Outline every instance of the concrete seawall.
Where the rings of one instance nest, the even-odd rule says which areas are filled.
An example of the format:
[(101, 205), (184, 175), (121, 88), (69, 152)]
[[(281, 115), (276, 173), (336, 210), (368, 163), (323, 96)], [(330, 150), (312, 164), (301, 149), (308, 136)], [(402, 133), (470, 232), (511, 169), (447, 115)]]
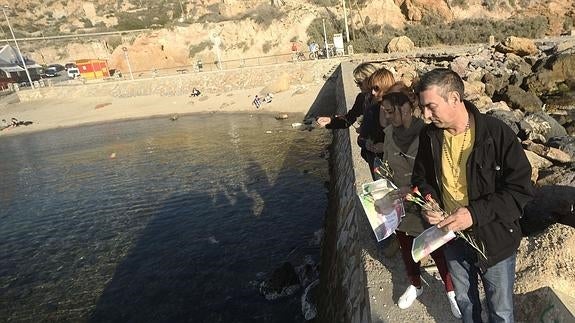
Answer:
[[(331, 155), (330, 174), (331, 178), (330, 205), (326, 214), (325, 225), (325, 235), (321, 252), (321, 260), (319, 317), (321, 322), (343, 322), (348, 323), (371, 322), (369, 297), (366, 286), (367, 282), (362, 260), (359, 235), (358, 214), (356, 208), (360, 207), (356, 202), (356, 166), (363, 166), (367, 172), (367, 166), (359, 165), (352, 155), (357, 155), (357, 145), (351, 143), (351, 138), (355, 138), (353, 126), (352, 128), (333, 131), (333, 141), (331, 149)], [(338, 75), (336, 86), (337, 109), (336, 113), (344, 114), (353, 104), (357, 91), (352, 78), (352, 71), (356, 64), (342, 63)]]

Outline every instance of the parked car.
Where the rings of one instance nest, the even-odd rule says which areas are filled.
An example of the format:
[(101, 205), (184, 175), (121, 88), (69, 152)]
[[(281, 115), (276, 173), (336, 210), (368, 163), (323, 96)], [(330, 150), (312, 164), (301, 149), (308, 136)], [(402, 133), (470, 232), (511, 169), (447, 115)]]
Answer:
[(59, 76), (58, 70), (54, 67), (48, 67), (44, 72), (45, 76), (48, 77), (54, 77)]
[(49, 70), (49, 68), (53, 68), (57, 71), (56, 72), (62, 71), (66, 69), (65, 66), (64, 66), (60, 64), (51, 64), (47, 66)]
[(68, 77), (73, 79), (80, 76), (80, 73), (78, 68), (75, 67), (71, 67), (67, 69), (67, 73)]

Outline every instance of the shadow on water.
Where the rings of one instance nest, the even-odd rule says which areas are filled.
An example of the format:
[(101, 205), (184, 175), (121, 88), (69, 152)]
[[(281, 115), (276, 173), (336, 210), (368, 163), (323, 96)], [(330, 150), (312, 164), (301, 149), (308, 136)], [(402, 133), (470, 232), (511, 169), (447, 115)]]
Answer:
[[(314, 233), (305, 234), (305, 240), (279, 248), (279, 244), (294, 238), (289, 236), (301, 226), (320, 228), (327, 202), (326, 191), (323, 181), (327, 175), (318, 181), (318, 173), (327, 174), (327, 170), (302, 170), (292, 166), (298, 164), (296, 151), (306, 150), (298, 139), (284, 143), (286, 153), (276, 177), (272, 178), (257, 160), (257, 156), (244, 156), (247, 161), (244, 170), (247, 180), (232, 186), (214, 178), (218, 185), (217, 192), (193, 191), (177, 193), (159, 202), (159, 206), (127, 255), (117, 267), (113, 276), (106, 286), (88, 320), (93, 322), (303, 322), (299, 297), (302, 289), (292, 297), (271, 302), (265, 300), (250, 281), (256, 280), (256, 273), (279, 267), (283, 261), (290, 261), (295, 265), (301, 264), (306, 255), (313, 254), (317, 261), (319, 245), (310, 246)], [(323, 111), (322, 105), (334, 106), (328, 92), (329, 85), (323, 87), (309, 111)], [(249, 226), (252, 230), (231, 231), (220, 224), (231, 219), (238, 228)], [(309, 188), (317, 184), (317, 190), (323, 198), (309, 203)], [(241, 214), (230, 214), (229, 210), (240, 205), (249, 212)], [(277, 198), (290, 194), (290, 204), (281, 203)], [(252, 256), (253, 250), (270, 256), (263, 259)], [(268, 219), (286, 218), (279, 224)], [(258, 238), (251, 237), (245, 232), (256, 232)], [(309, 154), (318, 155), (324, 152), (310, 150)], [(197, 231), (201, 223), (202, 231)]]

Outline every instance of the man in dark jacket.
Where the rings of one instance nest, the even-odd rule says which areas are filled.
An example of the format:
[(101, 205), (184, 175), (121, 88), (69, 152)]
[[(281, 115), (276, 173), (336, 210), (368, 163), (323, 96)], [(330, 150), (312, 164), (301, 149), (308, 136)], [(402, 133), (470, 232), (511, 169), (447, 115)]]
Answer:
[(446, 230), (463, 232), (475, 246), (460, 237), (447, 244), (444, 252), (455, 287), (457, 301), (464, 322), (481, 322), (481, 307), (478, 286), (478, 275), (482, 280), (488, 304), (489, 322), (513, 322), (513, 290), (517, 249), (521, 239), (519, 221), (525, 205), (533, 196), (533, 189), (530, 181), (531, 167), (521, 146), (512, 130), (502, 122), (494, 118), (480, 113), (475, 106), (463, 100), (464, 83), (456, 73), (447, 69), (436, 69), (423, 75), (417, 89), (423, 115), (430, 123), (420, 133), (420, 142), (412, 177), (412, 185), (417, 186), (423, 195), (430, 194), (439, 202), (445, 212), (422, 212), (425, 219), (430, 223)]

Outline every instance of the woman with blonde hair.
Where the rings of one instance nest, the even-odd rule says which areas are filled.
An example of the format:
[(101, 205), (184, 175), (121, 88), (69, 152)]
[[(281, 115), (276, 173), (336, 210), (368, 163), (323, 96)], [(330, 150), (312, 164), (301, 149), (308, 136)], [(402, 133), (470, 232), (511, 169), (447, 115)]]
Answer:
[(380, 68), (371, 75), (369, 79), (369, 86), (371, 93), (371, 104), (365, 110), (363, 120), (358, 139), (358, 145), (362, 148), (361, 155), (368, 164), (373, 178), (375, 180), (374, 167), (374, 162), (376, 157), (383, 158), (383, 151), (382, 149), (385, 136), (379, 124), (380, 114), (379, 104), (384, 94), (388, 92), (395, 83), (395, 80), (392, 73), (385, 68)]
[(354, 82), (359, 88), (361, 92), (357, 95), (354, 103), (351, 109), (344, 115), (335, 115), (331, 117), (318, 117), (316, 121), (319, 126), (329, 129), (344, 129), (349, 127), (356, 122), (357, 118), (363, 115), (365, 109), (370, 102), (371, 90), (369, 83), (369, 77), (378, 69), (375, 65), (367, 62), (359, 64), (353, 71)]

